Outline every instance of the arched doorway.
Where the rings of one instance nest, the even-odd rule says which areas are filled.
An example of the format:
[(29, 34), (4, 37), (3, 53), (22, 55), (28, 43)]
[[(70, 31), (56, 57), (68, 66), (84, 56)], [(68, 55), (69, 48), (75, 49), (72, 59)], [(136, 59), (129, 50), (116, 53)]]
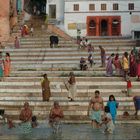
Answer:
[(95, 21), (91, 19), (88, 24), (88, 35), (91, 36), (95, 36), (96, 34), (96, 22)]
[(117, 36), (120, 35), (120, 21), (117, 19), (113, 19), (112, 22), (112, 34), (113, 36)]
[(103, 36), (107, 36), (108, 34), (108, 20), (103, 19), (102, 21), (101, 19), (100, 26), (100, 35)]
[(36, 15), (45, 15), (46, 13), (46, 0), (25, 0), (24, 3), (25, 3), (24, 7), (25, 11), (29, 13), (29, 14)]

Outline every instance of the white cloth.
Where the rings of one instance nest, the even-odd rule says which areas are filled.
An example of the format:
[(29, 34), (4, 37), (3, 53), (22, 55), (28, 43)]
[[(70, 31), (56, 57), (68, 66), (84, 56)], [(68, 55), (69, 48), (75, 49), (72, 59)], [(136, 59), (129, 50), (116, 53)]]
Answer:
[(72, 98), (73, 100), (75, 98), (76, 94), (76, 89), (77, 91), (76, 84), (69, 84), (69, 88), (68, 97)]
[(113, 132), (115, 128), (114, 124), (112, 120), (112, 117), (110, 113), (107, 113), (106, 116), (109, 120), (110, 118), (110, 120), (106, 125), (106, 127), (107, 131), (112, 132)]

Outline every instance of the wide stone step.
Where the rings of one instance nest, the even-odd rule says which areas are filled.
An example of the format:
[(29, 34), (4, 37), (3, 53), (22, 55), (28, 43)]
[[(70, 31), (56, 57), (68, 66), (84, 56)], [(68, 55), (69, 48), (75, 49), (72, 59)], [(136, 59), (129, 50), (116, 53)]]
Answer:
[[(1, 51), (6, 52), (6, 51), (13, 52), (20, 52), (20, 53), (32, 51), (33, 52), (39, 52), (39, 51), (43, 52), (41, 51), (45, 52), (43, 51), (48, 52), (55, 52), (53, 53), (58, 52), (73, 52), (77, 53), (78, 51), (78, 53), (83, 52), (87, 52), (87, 50), (79, 50), (75, 47), (71, 47), (63, 48), (64, 47), (56, 48), (34, 48), (36, 47), (32, 48), (28, 47), (29, 48), (22, 48), (22, 47), (18, 49), (14, 48), (8, 48), (6, 47), (3, 51), (1, 48)], [(122, 45), (123, 46), (114, 46), (112, 49), (112, 46), (106, 46), (106, 52), (110, 50), (114, 50), (121, 51), (121, 49), (123, 50), (132, 49), (132, 45), (131, 47), (130, 45), (126, 47)], [(96, 51), (100, 51), (97, 45), (95, 48), (94, 46), (95, 50)], [(40, 46), (38, 45), (37, 45), (38, 47)]]
[[(6, 98), (7, 100), (11, 97), (17, 98), (21, 98), (20, 97), (25, 100), (27, 97), (27, 99), (31, 99), (32, 98), (37, 99), (41, 97), (41, 101), (42, 100), (42, 96), (41, 92), (37, 92), (31, 93), (33, 92), (27, 92), (21, 91), (18, 93), (11, 92), (7, 93), (7, 92), (0, 93), (1, 100), (3, 99), (1, 98)], [(76, 98), (85, 100), (86, 98), (86, 100), (91, 98), (94, 94), (94, 91), (90, 90), (92, 91), (81, 92), (83, 91), (79, 92), (77, 92), (76, 97)], [(51, 89), (51, 99), (57, 98), (57, 99), (61, 97), (65, 97), (66, 98), (65, 100), (69, 99), (67, 97), (68, 95), (68, 91), (62, 91), (64, 92), (58, 91), (52, 91)], [(109, 92), (102, 92), (99, 94), (103, 97), (109, 97), (112, 93), (116, 98), (120, 97), (118, 98), (122, 97), (126, 97), (126, 93), (116, 92), (111, 91)], [(140, 96), (140, 93), (138, 92), (131, 92), (133, 93), (129, 96)], [(125, 90), (126, 92), (126, 89)]]
[[(18, 97), (14, 96), (12, 97), (2, 97), (1, 96), (0, 101), (5, 101), (3, 100), (8, 101), (42, 101), (42, 96), (38, 97), (24, 97), (20, 96)], [(128, 103), (129, 104), (134, 101), (133, 100), (133, 99), (129, 97), (130, 98), (124, 97), (116, 97), (116, 100), (119, 102), (124, 102), (124, 104)], [(67, 97), (52, 97), (51, 96), (50, 101), (56, 101), (54, 100), (61, 101), (67, 101), (65, 102), (69, 101)], [(79, 101), (84, 102), (89, 102), (91, 97), (76, 97), (75, 100), (75, 102)], [(108, 97), (103, 97), (105, 103), (105, 105), (108, 100)]]
[[(113, 77), (76, 77), (76, 81), (79, 82), (79, 81), (88, 82), (102, 82), (100, 81), (105, 82), (114, 82), (119, 81), (117, 82), (122, 82), (125, 80), (121, 77), (115, 77), (111, 76)], [(29, 82), (27, 81), (32, 82), (37, 82), (42, 80), (43, 79), (42, 77), (44, 76), (40, 77), (34, 77), (30, 76), (32, 77), (5, 77), (4, 80), (6, 82)], [(59, 82), (63, 82), (67, 80), (69, 78), (67, 77), (49, 77), (48, 75), (48, 77), (50, 81), (50, 82), (54, 82), (58, 81)], [(135, 81), (136, 79), (132, 77), (131, 76), (131, 81)]]
[[(34, 70), (31, 69), (31, 71), (29, 67), (29, 70), (27, 66), (24, 71), (24, 69), (22, 69), (18, 71), (11, 71), (13, 72), (9, 75), (15, 77), (15, 76), (17, 77), (21, 76), (22, 77), (27, 76), (31, 77), (30, 76), (32, 77), (32, 75), (36, 76), (40, 76), (39, 77), (43, 75), (45, 73), (49, 74), (47, 75), (53, 77), (54, 75), (54, 77), (58, 76), (59, 77), (68, 76), (69, 74), (69, 72), (67, 71), (64, 72), (60, 71), (55, 72), (50, 70), (51, 71), (36, 71), (36, 69)], [(105, 76), (106, 74), (106, 72), (104, 71), (79, 71), (81, 72), (75, 71), (75, 75), (78, 77), (79, 75), (79, 77), (83, 76), (87, 77), (85, 76), (89, 77), (90, 75), (91, 77), (100, 76)]]
[[(35, 89), (31, 88), (25, 88), (27, 89), (23, 88), (18, 88), (20, 89), (16, 88), (18, 89), (10, 88), (8, 89), (0, 89), (0, 93), (12, 93), (10, 92), (20, 93), (21, 91), (25, 93), (25, 92), (28, 93), (42, 93), (42, 92), (41, 88), (36, 88), (38, 89), (34, 88)], [(80, 92), (78, 93), (83, 92), (88, 93), (88, 91), (91, 92), (93, 92), (94, 94), (95, 90), (99, 90), (101, 92), (105, 93), (109, 92), (112, 93), (110, 92), (115, 93), (116, 92), (117, 93), (122, 93), (123, 95), (122, 90), (127, 89), (125, 87), (121, 89), (115, 89), (115, 92), (114, 90), (114, 89), (99, 88), (95, 87), (97, 88), (91, 89), (89, 91), (88, 87), (87, 89), (77, 89), (77, 92)], [(61, 92), (61, 89), (57, 90), (59, 89), (51, 89), (52, 92), (55, 92), (53, 91), (57, 92)], [(134, 89), (132, 90), (134, 93), (138, 92), (136, 93), (140, 92), (140, 91), (139, 87), (138, 89)], [(63, 92), (67, 92), (67, 90), (65, 89), (63, 89)]]
[[(81, 106), (77, 105), (70, 105), (72, 106), (66, 105), (62, 106), (61, 104), (61, 107), (65, 112), (66, 110), (71, 111), (75, 110), (80, 111), (84, 111), (82, 110), (87, 111), (87, 108), (89, 107), (85, 106), (79, 105)], [(32, 111), (33, 110), (42, 111), (46, 111), (51, 110), (49, 109), (53, 106), (31, 106)], [(21, 108), (24, 108), (21, 106), (12, 106), (8, 105), (10, 106), (3, 106), (5, 107), (0, 106), (0, 108), (11, 111), (13, 110), (14, 111), (19, 110), (20, 112)], [(134, 111), (135, 107), (134, 109), (134, 104), (133, 106), (128, 104), (129, 105), (120, 105), (118, 109), (118, 110), (123, 111), (123, 110)]]
[[(115, 41), (101, 42), (97, 42), (95, 41), (90, 43), (93, 45), (97, 45), (102, 44), (106, 45), (104, 44), (108, 45), (106, 44), (110, 45), (113, 44), (118, 45), (122, 44), (123, 45), (129, 44), (127, 45), (132, 45), (136, 44), (136, 41)], [(23, 40), (25, 41), (22, 40), (20, 41), (21, 45), (26, 44), (49, 44), (50, 42), (49, 38), (47, 38), (43, 40)], [(62, 44), (64, 43), (71, 44), (76, 44), (76, 42), (62, 40), (62, 38), (59, 42), (59, 44), (63, 43)]]

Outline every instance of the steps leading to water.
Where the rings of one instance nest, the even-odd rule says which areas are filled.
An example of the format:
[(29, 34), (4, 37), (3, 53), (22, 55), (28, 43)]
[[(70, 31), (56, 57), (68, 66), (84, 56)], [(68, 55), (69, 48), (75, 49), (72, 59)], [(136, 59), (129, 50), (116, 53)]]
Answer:
[[(133, 115), (135, 111), (134, 109), (133, 96), (140, 95), (140, 84), (135, 78), (131, 78), (133, 87), (132, 91), (132, 95), (128, 98), (123, 91), (126, 90), (126, 84), (122, 77), (106, 77), (105, 74), (106, 74), (105, 69), (100, 67), (100, 51), (98, 47), (100, 44), (104, 47), (106, 51), (107, 57), (112, 53), (119, 53), (120, 57), (126, 51), (130, 52), (131, 48), (136, 45), (136, 42), (130, 38), (126, 37), (101, 37), (103, 38), (95, 37), (88, 37), (95, 49), (94, 54), (95, 65), (87, 71), (79, 71), (79, 61), (81, 57), (87, 58), (88, 54), (87, 50), (79, 50), (75, 40), (69, 40), (67, 41), (63, 38), (59, 36), (59, 48), (50, 48), (49, 41), (49, 36), (53, 34), (50, 30), (41, 30), (41, 23), (36, 23), (35, 28), (34, 37), (28, 36), (20, 38), (21, 46), (19, 49), (15, 49), (12, 43), (7, 44), (6, 48), (1, 51), (5, 52), (9, 52), (11, 56), (11, 62), (12, 64), (10, 77), (5, 77), (0, 83), (0, 108), (5, 110), (6, 114), (12, 118), (17, 122), (20, 111), (25, 101), (29, 101), (33, 114), (37, 116), (41, 120), (46, 119), (46, 115), (48, 118), (49, 111), (53, 104), (53, 100), (58, 100), (64, 111), (65, 118), (64, 119), (65, 122), (69, 121), (72, 122), (78, 121), (82, 122), (89, 121), (89, 118), (87, 116), (87, 109), (90, 98), (94, 95), (95, 90), (100, 90), (102, 96), (104, 100), (105, 106), (108, 99), (108, 96), (112, 94), (115, 95), (116, 99), (119, 103), (118, 113), (117, 120), (123, 121), (135, 119)], [(74, 102), (69, 102), (67, 96), (68, 92), (64, 85), (64, 81), (66, 81), (71, 70), (75, 72), (77, 84), (77, 95)], [(49, 78), (52, 96), (50, 99), (50, 102), (43, 102), (41, 92), (41, 82), (43, 73), (47, 73)], [(126, 118), (123, 115), (124, 111), (129, 111), (130, 116)], [(14, 32), (18, 31), (18, 26), (14, 28)], [(31, 22), (27, 23), (30, 25)]]

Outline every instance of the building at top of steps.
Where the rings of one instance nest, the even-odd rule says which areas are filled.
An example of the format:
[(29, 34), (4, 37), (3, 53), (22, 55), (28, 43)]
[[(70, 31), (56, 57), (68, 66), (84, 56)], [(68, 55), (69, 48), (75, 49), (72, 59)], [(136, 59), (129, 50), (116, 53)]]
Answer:
[(136, 0), (131, 1), (129, 0), (94, 0), (96, 1), (90, 0), (53, 0), (40, 0), (42, 1), (34, 0), (10, 0), (10, 2), (3, 3), (1, 0), (0, 6), (1, 4), (0, 13), (1, 13), (0, 18), (0, 40), (7, 40), (10, 32), (10, 28), (12, 28), (16, 25), (17, 21), (17, 14), (22, 14), (22, 20), (23, 18), (22, 24), (26, 20), (30, 19), (30, 15), (48, 15), (48, 20), (50, 23), (58, 25), (62, 30), (71, 36), (75, 37), (79, 34), (82, 36), (132, 36), (135, 38), (140, 38), (140, 1)]

